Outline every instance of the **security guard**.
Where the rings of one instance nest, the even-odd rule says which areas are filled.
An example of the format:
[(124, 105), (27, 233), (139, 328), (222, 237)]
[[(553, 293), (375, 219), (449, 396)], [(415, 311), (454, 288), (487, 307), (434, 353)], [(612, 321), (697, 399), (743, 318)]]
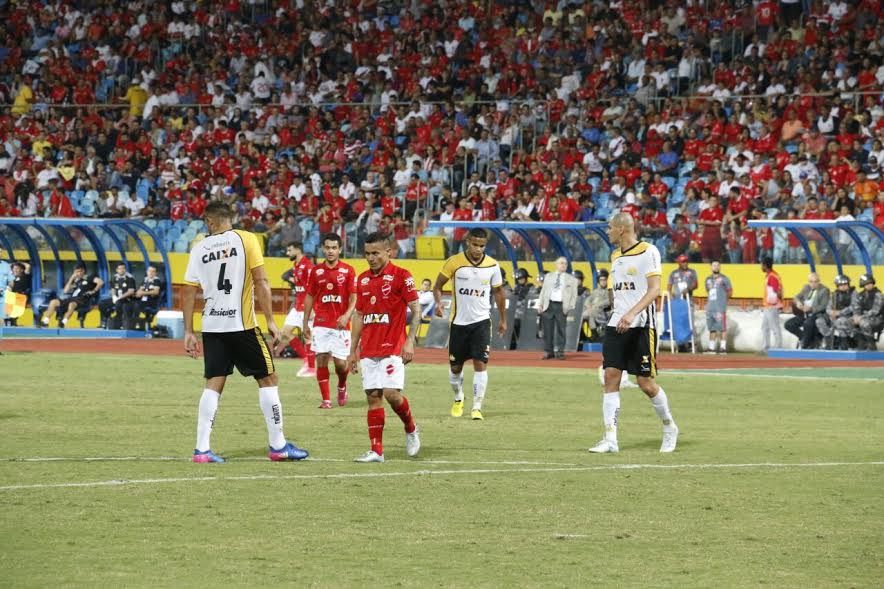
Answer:
[(856, 341), (856, 350), (875, 350), (877, 346), (876, 336), (881, 330), (884, 319), (884, 294), (877, 288), (874, 277), (870, 274), (863, 274), (859, 280), (860, 290), (855, 294), (851, 303), (852, 315), (851, 321), (853, 330), (851, 335)]
[(101, 327), (109, 329), (133, 329), (136, 307), (135, 297), (136, 287), (135, 279), (127, 270), (125, 264), (121, 263), (117, 265), (115, 274), (111, 280), (111, 299), (103, 299), (99, 304), (99, 309), (101, 316)]
[[(854, 293), (849, 277), (845, 275), (837, 275), (834, 281), (835, 288), (830, 297), (825, 312), (816, 317), (816, 328), (823, 337), (822, 349), (836, 349), (840, 348), (843, 340), (845, 350), (847, 346), (847, 333), (843, 330), (850, 324), (851, 304)], [(839, 321), (842, 328), (838, 329)]]

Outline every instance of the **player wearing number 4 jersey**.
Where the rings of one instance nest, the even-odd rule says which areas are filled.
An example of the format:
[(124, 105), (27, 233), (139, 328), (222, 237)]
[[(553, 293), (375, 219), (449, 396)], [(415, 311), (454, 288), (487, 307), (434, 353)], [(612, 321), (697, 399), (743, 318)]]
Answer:
[[(350, 350), (350, 321), (356, 302), (356, 273), (352, 267), (338, 260), (343, 240), (337, 234), (328, 233), (322, 236), (322, 246), (326, 260), (313, 268), (307, 285), (302, 330), (306, 338), (311, 341), (316, 357), (316, 375), (322, 399), (320, 409), (332, 409), (329, 390), (329, 356), (333, 358), (337, 379), (337, 400), (339, 407), (347, 403), (347, 380), (348, 372), (347, 361)], [(313, 328), (307, 319), (314, 312)]]
[(663, 425), (663, 439), (660, 452), (672, 452), (676, 448), (678, 429), (671, 414), (666, 393), (656, 382), (656, 300), (660, 292), (661, 271), (660, 254), (655, 246), (637, 240), (632, 216), (621, 212), (610, 220), (608, 232), (611, 243), (619, 247), (612, 254), (609, 286), (612, 300), (613, 314), (605, 331), (603, 347), (603, 364), (605, 372), (605, 392), (603, 400), (604, 438), (588, 451), (595, 453), (615, 453), (619, 451), (617, 431), (620, 402), (619, 388), (623, 371), (636, 375), (638, 385), (649, 398)]
[[(414, 358), (415, 341), (421, 322), (420, 305), (413, 277), (408, 271), (389, 262), (390, 252), (389, 237), (376, 232), (366, 236), (364, 250), (369, 269), (357, 278), (357, 301), (352, 324), (352, 342), (348, 361), (351, 372), (361, 372), (363, 385), (368, 401), (367, 422), (371, 449), (355, 460), (361, 463), (384, 462), (383, 433), (385, 422), (384, 399), (388, 402), (404, 424), (406, 436), (405, 453), (412, 458), (420, 451), (419, 433), (411, 412), (408, 400), (403, 394), (405, 366)], [(411, 325), (406, 337), (405, 328), (407, 311), (411, 312)]]
[[(278, 391), (278, 381), (270, 351), (256, 322), (255, 303), (256, 297), (275, 343), (280, 335), (272, 314), (270, 289), (261, 251), (255, 236), (248, 232), (232, 229), (233, 211), (227, 204), (215, 200), (206, 207), (203, 216), (210, 234), (191, 250), (185, 277), (184, 299), (185, 351), (195, 359), (203, 352), (206, 383), (199, 405), (196, 448), (193, 455), (193, 462), (225, 462), (210, 449), (210, 437), (219, 402), (227, 378), (235, 366), (242, 375), (255, 377), (259, 388), (259, 403), (265, 418), (269, 441), (269, 459), (276, 461), (305, 459), (309, 454), (286, 440), (283, 431), (283, 413)], [(205, 302), (202, 321), (202, 347), (194, 334), (193, 318), (197, 288), (201, 288)]]

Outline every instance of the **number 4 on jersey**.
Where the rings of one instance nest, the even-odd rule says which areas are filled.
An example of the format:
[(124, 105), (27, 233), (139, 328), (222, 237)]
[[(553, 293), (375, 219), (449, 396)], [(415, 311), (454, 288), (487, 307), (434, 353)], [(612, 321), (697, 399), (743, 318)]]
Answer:
[(226, 263), (222, 263), (220, 269), (217, 285), (218, 290), (224, 292), (224, 294), (230, 294), (232, 290), (232, 285), (229, 279), (225, 278)]

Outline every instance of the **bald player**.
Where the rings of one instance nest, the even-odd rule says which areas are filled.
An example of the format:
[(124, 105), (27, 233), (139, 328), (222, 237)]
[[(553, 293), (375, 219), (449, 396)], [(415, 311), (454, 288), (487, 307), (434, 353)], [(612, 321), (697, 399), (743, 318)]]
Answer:
[(613, 310), (603, 342), (603, 364), (605, 376), (605, 392), (603, 400), (604, 438), (588, 451), (594, 453), (615, 453), (619, 451), (617, 436), (617, 423), (620, 406), (620, 384), (623, 371), (636, 376), (639, 388), (649, 397), (655, 411), (663, 423), (663, 439), (660, 451), (667, 453), (675, 450), (678, 436), (678, 429), (671, 414), (666, 392), (654, 381), (657, 373), (655, 357), (657, 339), (656, 326), (656, 303), (661, 287), (661, 261), (659, 252), (655, 246), (637, 240), (633, 219), (629, 214), (621, 213), (614, 216), (609, 223), (608, 233), (611, 243), (619, 247), (612, 253), (610, 277), (608, 284)]

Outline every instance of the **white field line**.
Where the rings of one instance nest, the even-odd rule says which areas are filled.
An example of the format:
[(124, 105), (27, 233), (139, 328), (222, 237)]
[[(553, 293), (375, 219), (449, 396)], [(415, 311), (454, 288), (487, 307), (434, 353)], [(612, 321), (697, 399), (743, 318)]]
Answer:
[(722, 372), (698, 370), (664, 370), (659, 372), (657, 378), (664, 377), (669, 375), (686, 376), (695, 376), (729, 378), (746, 378), (777, 379), (800, 380), (832, 380), (855, 381), (880, 382), (881, 379), (873, 378), (854, 378), (846, 376), (826, 376), (792, 375), (756, 374), (732, 372)]
[[(181, 456), (100, 456), (96, 457), (0, 457), (0, 462), (40, 463), (45, 462), (179, 462), (190, 462), (192, 458)], [(421, 460), (420, 464), (471, 465), (510, 465), (517, 466), (522, 465), (545, 466), (577, 466), (579, 464), (568, 462), (530, 461), (464, 461), (442, 460)], [(353, 462), (353, 459), (331, 458), (319, 458), (309, 457), (304, 462)], [(268, 462), (267, 457), (247, 456), (230, 458), (232, 462), (251, 461)], [(416, 463), (412, 460), (401, 460), (391, 459), (386, 462)]]
[(139, 479), (116, 479), (100, 481), (55, 483), (23, 484), (0, 486), (0, 491), (11, 491), (68, 488), (86, 488), (141, 485), (216, 481), (221, 482), (242, 481), (316, 480), (403, 477), (410, 476), (517, 473), (551, 473), (629, 470), (698, 470), (721, 469), (756, 469), (822, 468), (856, 466), (884, 466), (884, 461), (865, 462), (772, 463), (698, 464), (626, 464), (612, 465), (538, 468), (526, 467), (502, 469), (490, 468), (482, 469), (432, 470), (397, 471), (370, 471), (324, 474), (213, 476)]

